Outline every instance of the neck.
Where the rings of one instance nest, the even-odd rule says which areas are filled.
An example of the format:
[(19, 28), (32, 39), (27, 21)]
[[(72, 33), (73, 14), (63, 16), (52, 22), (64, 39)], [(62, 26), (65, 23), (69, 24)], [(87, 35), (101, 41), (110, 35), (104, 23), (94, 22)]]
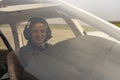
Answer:
[(28, 40), (28, 45), (35, 48), (43, 48), (44, 49), (46, 43), (38, 44), (33, 43), (35, 42), (29, 41)]
[(45, 44), (46, 43), (44, 43), (40, 44), (36, 45), (36, 46), (44, 48)]

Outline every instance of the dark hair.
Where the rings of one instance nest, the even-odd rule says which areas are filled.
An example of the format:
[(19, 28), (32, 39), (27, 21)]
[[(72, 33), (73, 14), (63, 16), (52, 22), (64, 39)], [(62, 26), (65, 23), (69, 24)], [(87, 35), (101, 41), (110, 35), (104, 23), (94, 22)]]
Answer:
[(23, 34), (24, 32), (24, 35), (25, 39), (30, 40), (32, 40), (31, 36), (31, 32), (30, 29), (37, 23), (43, 23), (45, 25), (46, 29), (46, 37), (45, 41), (49, 40), (51, 37), (52, 37), (50, 28), (46, 20), (40, 17), (34, 17), (29, 19), (27, 24), (26, 24)]

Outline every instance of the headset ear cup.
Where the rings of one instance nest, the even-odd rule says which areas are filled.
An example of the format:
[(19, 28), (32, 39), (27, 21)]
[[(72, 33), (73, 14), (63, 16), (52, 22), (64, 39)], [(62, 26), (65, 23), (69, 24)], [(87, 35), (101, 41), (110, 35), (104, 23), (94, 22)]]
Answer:
[(23, 32), (24, 36), (26, 40), (30, 40), (30, 32), (29, 27), (31, 22), (32, 21), (28, 20), (28, 23), (27, 23)]
[(28, 37), (30, 36), (29, 31), (25, 26), (25, 28), (23, 32), (25, 39), (27, 40), (31, 39)]
[(52, 36), (51, 29), (49, 27), (48, 25), (47, 32), (46, 31), (47, 35), (46, 34), (47, 37), (46, 41), (49, 40)]

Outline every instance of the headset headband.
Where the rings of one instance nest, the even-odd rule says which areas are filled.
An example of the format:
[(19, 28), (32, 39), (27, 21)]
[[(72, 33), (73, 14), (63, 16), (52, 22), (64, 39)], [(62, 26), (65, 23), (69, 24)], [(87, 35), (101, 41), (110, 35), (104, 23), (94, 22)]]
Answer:
[(26, 28), (29, 28), (31, 23), (31, 21), (28, 21)]

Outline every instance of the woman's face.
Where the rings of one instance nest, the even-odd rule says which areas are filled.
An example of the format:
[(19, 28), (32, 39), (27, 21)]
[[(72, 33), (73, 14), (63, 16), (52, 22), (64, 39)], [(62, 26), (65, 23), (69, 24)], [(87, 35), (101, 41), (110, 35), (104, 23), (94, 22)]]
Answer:
[(37, 44), (37, 45), (41, 45), (44, 41), (46, 38), (46, 28), (44, 24), (42, 23), (37, 23), (32, 27), (31, 32), (33, 42)]

